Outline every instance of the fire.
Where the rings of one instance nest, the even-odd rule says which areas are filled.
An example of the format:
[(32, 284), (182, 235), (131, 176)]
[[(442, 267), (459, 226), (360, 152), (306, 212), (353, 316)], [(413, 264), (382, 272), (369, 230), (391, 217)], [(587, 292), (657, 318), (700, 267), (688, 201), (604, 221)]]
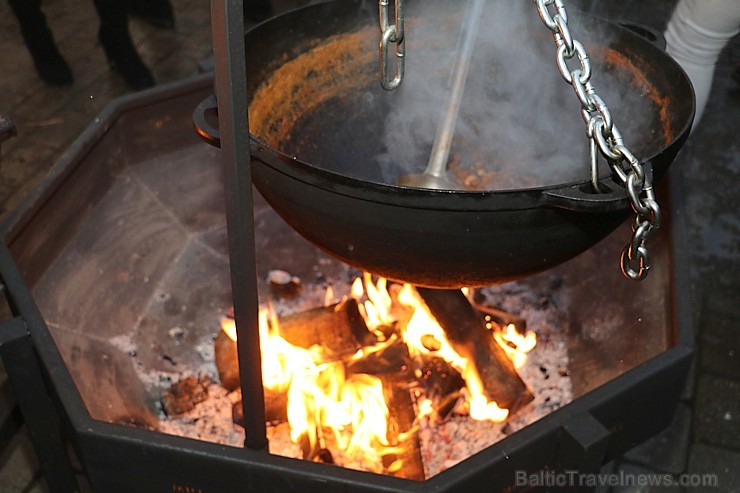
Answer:
[(500, 408), (496, 402), (489, 402), (483, 394), (483, 385), (477, 371), (470, 361), (460, 356), (450, 345), (442, 328), (427, 309), (423, 301), (412, 286), (405, 284), (399, 295), (399, 302), (415, 310), (411, 320), (407, 325), (403, 333), (404, 339), (410, 350), (422, 354), (431, 352), (424, 344), (422, 338), (429, 335), (439, 342), (440, 348), (434, 353), (450, 363), (464, 378), (469, 394), (470, 416), (476, 420), (488, 420), (496, 422), (504, 421), (508, 416), (508, 410)]
[[(309, 450), (317, 451), (325, 447), (322, 434), (324, 429), (330, 430), (338, 447), (348, 456), (362, 455), (365, 459), (379, 461), (388, 450), (387, 425), (389, 411), (384, 399), (382, 381), (375, 376), (361, 374), (346, 376), (343, 362), (326, 362), (324, 351), (317, 345), (307, 349), (291, 344), (279, 335), (279, 320), (269, 309), (262, 309), (259, 315), (260, 341), (262, 360), (263, 383), (266, 388), (278, 391), (287, 391), (288, 401), (287, 414), (291, 432), (291, 439), (298, 444), (307, 439)], [(232, 340), (236, 341), (236, 331), (233, 319), (223, 318), (222, 328)]]
[[(329, 433), (337, 447), (347, 456), (359, 458), (371, 463), (379, 463), (384, 455), (397, 451), (398, 443), (389, 444), (388, 433), (389, 410), (384, 397), (383, 383), (379, 378), (366, 374), (347, 374), (345, 361), (330, 361), (320, 345), (304, 348), (293, 345), (280, 336), (279, 318), (269, 309), (262, 309), (259, 318), (263, 381), (266, 388), (287, 393), (288, 401), (287, 415), (293, 441), (300, 444), (309, 457), (314, 457), (327, 446), (324, 433)], [(378, 345), (361, 348), (351, 359), (361, 359), (402, 338), (412, 359), (431, 353), (446, 360), (462, 375), (467, 388), (463, 391), (471, 417), (476, 420), (504, 421), (510, 412), (485, 398), (483, 384), (474, 364), (458, 354), (449, 342), (442, 327), (438, 324), (415, 289), (406, 283), (397, 293), (395, 301), (389, 292), (387, 282), (383, 277), (375, 281), (367, 273), (354, 281), (349, 295), (356, 300), (368, 329), (378, 337)], [(502, 330), (490, 323), (493, 336), (518, 369), (526, 362), (526, 354), (537, 344), (534, 332), (520, 334), (512, 323)], [(395, 315), (401, 308), (411, 316), (398, 335), (385, 336), (380, 329), (397, 323)], [(422, 398), (418, 403), (417, 420), (434, 413), (433, 402)], [(233, 319), (224, 318), (221, 328), (235, 341), (236, 335)], [(334, 300), (334, 292), (326, 292), (326, 301)], [(401, 432), (399, 442), (407, 435)]]
[(383, 394), (382, 382), (376, 377), (363, 374), (352, 375), (347, 379), (342, 363), (334, 362), (317, 366), (305, 373), (294, 375), (288, 394), (288, 419), (291, 429), (291, 439), (298, 444), (305, 436), (312, 447), (324, 448), (320, 437), (321, 430), (326, 428), (332, 431), (338, 447), (347, 455), (354, 456), (359, 453), (367, 457), (380, 459), (379, 453), (387, 446), (387, 421), (389, 413)]
[(522, 368), (526, 362), (526, 354), (530, 352), (536, 346), (536, 333), (529, 331), (523, 335), (518, 332), (515, 324), (508, 324), (506, 328), (502, 331), (494, 331), (494, 337), (497, 342), (506, 352), (508, 356), (512, 361), (516, 369)]
[[(351, 287), (351, 296), (360, 303), (360, 311), (369, 330), (374, 331), (382, 341), (385, 337), (376, 330), (381, 326), (390, 324), (395, 320), (391, 313), (392, 301), (390, 295), (387, 290), (387, 279), (379, 277), (377, 283), (373, 283), (370, 273), (364, 273), (362, 279), (356, 278)], [(367, 299), (363, 302), (362, 300), (366, 295)]]

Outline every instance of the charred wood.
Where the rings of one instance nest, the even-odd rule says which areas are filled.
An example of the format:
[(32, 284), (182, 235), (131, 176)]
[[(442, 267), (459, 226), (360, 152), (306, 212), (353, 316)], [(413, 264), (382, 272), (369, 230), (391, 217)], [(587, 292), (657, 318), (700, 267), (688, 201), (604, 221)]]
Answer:
[(205, 378), (190, 376), (174, 384), (164, 391), (162, 395), (161, 401), (163, 409), (167, 416), (177, 416), (185, 413), (193, 409), (197, 404), (206, 400), (208, 396), (208, 385), (211, 381)]
[(509, 409), (511, 415), (532, 400), (532, 394), (516, 372), (515, 368), (503, 349), (495, 341), (480, 315), (473, 307), (460, 290), (440, 290), (424, 288), (417, 288), (420, 295), (433, 315), (444, 330), (451, 345), (458, 353), (472, 362), (480, 377), (486, 398), (490, 401), (495, 401), (500, 407)]
[(388, 375), (398, 381), (408, 381), (414, 378), (413, 369), (413, 363), (411, 359), (407, 345), (400, 337), (392, 336), (392, 338), (379, 349), (368, 353), (360, 358), (348, 360), (345, 366), (348, 374), (364, 373), (379, 376), (384, 375)]
[[(273, 424), (287, 422), (287, 392), (279, 392), (266, 388), (264, 389), (266, 422)], [(235, 424), (244, 427), (244, 422), (242, 400), (240, 400), (232, 406), (232, 419)]]
[(230, 391), (234, 391), (240, 387), (237, 344), (223, 330), (218, 333), (214, 342), (215, 361), (219, 376), (221, 386)]
[(381, 376), (386, 402), (389, 409), (388, 430), (387, 437), (390, 445), (396, 447), (397, 451), (385, 455), (382, 459), (385, 472), (396, 477), (421, 481), (425, 479), (420, 440), (416, 420), (416, 415), (410, 391), (409, 386), (388, 376)]
[(460, 391), (465, 385), (465, 381), (458, 371), (442, 358), (437, 356), (425, 355), (421, 357), (422, 364), (419, 370), (420, 376), (419, 381), (427, 396), (432, 402), (434, 412), (431, 418), (438, 422), (446, 420), (454, 408), (460, 395)]
[(279, 318), (279, 334), (292, 345), (308, 348), (316, 344), (321, 345), (333, 354), (337, 360), (353, 354), (363, 346), (374, 344), (377, 340), (373, 334), (369, 332), (359, 309), (357, 302), (352, 298), (333, 305), (316, 308)]

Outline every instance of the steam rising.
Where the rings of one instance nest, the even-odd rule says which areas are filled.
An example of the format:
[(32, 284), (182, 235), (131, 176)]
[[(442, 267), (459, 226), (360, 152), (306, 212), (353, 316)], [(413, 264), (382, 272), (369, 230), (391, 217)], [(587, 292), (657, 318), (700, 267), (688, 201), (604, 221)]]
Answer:
[[(482, 16), (452, 146), (450, 179), (461, 182), (469, 188), (490, 189), (522, 188), (588, 180), (588, 147), (579, 104), (570, 87), (562, 79), (556, 67), (554, 43), (548, 30), (542, 23), (531, 1), (488, 0)], [(394, 183), (399, 175), (422, 172), (428, 160), (438, 120), (449, 97), (452, 65), (465, 3), (413, 2), (414, 9), (407, 9), (407, 46), (406, 77), (400, 89), (383, 97), (389, 99), (391, 109), (385, 117), (383, 141), (385, 151), (377, 159), (385, 183)], [(592, 81), (609, 106), (623, 105), (630, 87), (602, 80), (603, 74), (594, 73)], [(583, 39), (583, 29), (570, 22), (576, 39)], [(630, 132), (618, 119), (617, 123), (627, 138)], [(597, 38), (600, 44), (608, 45), (608, 40)]]
[[(396, 185), (400, 176), (423, 172), (428, 162), (440, 118), (452, 96), (453, 66), (467, 1), (457, 0), (406, 0), (406, 75), (400, 88), (390, 93), (381, 89), (378, 79), (378, 47), (377, 0), (363, 0), (355, 4), (339, 1), (322, 4), (336, 7), (339, 17), (325, 24), (312, 25), (310, 31), (318, 29), (317, 43), (293, 60), (278, 67), (260, 86), (250, 106), (250, 123), (257, 135), (289, 156), (333, 172), (361, 180)], [(590, 173), (587, 137), (579, 103), (572, 88), (564, 82), (556, 66), (556, 49), (550, 32), (541, 21), (531, 0), (485, 0), (451, 145), (447, 179), (467, 190), (503, 190), (547, 186), (588, 181)], [(592, 60), (592, 84), (608, 106), (628, 146), (640, 160), (651, 156), (672, 138), (667, 99), (649, 79), (662, 76), (650, 63), (651, 55), (641, 60), (647, 42), (628, 38), (618, 27), (586, 17), (569, 7), (569, 26), (574, 37), (583, 43)], [(338, 21), (346, 25), (346, 33), (333, 24)], [(570, 69), (577, 68), (577, 57), (569, 62)], [(609, 174), (608, 166), (602, 165), (602, 177)]]

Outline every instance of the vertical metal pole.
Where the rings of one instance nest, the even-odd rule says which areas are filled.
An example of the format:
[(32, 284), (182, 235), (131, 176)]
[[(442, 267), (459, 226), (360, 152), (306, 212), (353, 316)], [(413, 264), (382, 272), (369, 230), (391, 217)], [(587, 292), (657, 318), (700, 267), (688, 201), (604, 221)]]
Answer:
[(248, 117), (243, 12), (243, 0), (212, 0), (211, 5), (213, 48), (215, 65), (215, 86), (219, 109), (219, 125), (221, 137), (221, 145), (232, 290), (236, 328), (244, 423), (246, 435), (245, 447), (252, 449), (267, 449), (267, 444), (263, 386), (262, 382), (255, 247)]

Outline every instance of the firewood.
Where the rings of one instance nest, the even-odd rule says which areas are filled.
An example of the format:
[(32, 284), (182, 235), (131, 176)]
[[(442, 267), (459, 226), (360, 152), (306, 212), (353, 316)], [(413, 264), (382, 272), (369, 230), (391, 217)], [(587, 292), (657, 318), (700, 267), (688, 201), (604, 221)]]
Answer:
[(417, 424), (415, 420), (416, 416), (409, 386), (385, 374), (379, 377), (383, 383), (385, 399), (389, 409), (388, 431), (387, 436), (390, 445), (398, 447), (400, 451), (384, 455), (382, 459), (385, 473), (397, 477), (420, 481), (425, 479), (424, 469), (421, 452), (421, 447)]
[[(308, 348), (314, 345), (321, 345), (331, 353), (326, 361), (338, 360), (355, 354), (362, 346), (375, 344), (377, 340), (376, 336), (369, 332), (355, 300), (350, 299), (330, 306), (316, 308), (293, 314), (287, 315), (279, 318), (279, 333), (288, 342), (298, 347)], [(221, 330), (214, 341), (215, 360), (222, 386), (230, 391), (240, 388), (239, 379), (237, 344)]]
[(472, 305), (476, 310), (485, 316), (490, 317), (491, 321), (498, 325), (499, 327), (504, 328), (510, 324), (514, 324), (520, 334), (524, 335), (526, 331), (526, 320), (521, 317), (496, 308), (489, 307), (484, 305), (473, 302)]
[(185, 413), (193, 409), (197, 404), (206, 400), (208, 396), (208, 384), (211, 382), (205, 378), (190, 376), (174, 384), (164, 391), (161, 400), (163, 409), (167, 416), (177, 416)]
[(397, 381), (410, 381), (413, 377), (413, 363), (409, 354), (408, 346), (400, 337), (394, 336), (381, 349), (371, 352), (364, 356), (358, 359), (351, 359), (346, 362), (346, 370), (348, 374), (364, 373), (378, 376), (383, 375), (392, 375)]
[(287, 341), (296, 346), (307, 348), (317, 344), (322, 346), (339, 359), (353, 354), (363, 346), (375, 344), (376, 340), (375, 336), (369, 331), (360, 313), (357, 302), (352, 298), (326, 307), (321, 307), (281, 317), (279, 321), (279, 333)]
[[(287, 422), (287, 392), (281, 392), (266, 388), (264, 389), (265, 405), (265, 414), (267, 422), (273, 424)], [(244, 423), (242, 401), (240, 400), (232, 406), (232, 418), (234, 423), (243, 427)]]
[(217, 336), (214, 342), (215, 361), (219, 376), (221, 386), (230, 391), (234, 391), (240, 387), (240, 378), (239, 374), (237, 345), (222, 329)]
[(482, 381), (484, 394), (489, 401), (495, 401), (499, 407), (506, 408), (512, 414), (532, 400), (533, 396), (518, 374), (505, 352), (495, 341), (490, 331), (486, 327), (480, 315), (471, 305), (460, 290), (440, 290), (424, 288), (416, 288), (432, 314), (444, 330), (451, 345), (459, 354), (472, 362)]
[(427, 355), (421, 355), (422, 364), (419, 369), (421, 374), (420, 385), (425, 390), (425, 394), (432, 402), (434, 409), (432, 419), (438, 422), (444, 421), (452, 411), (460, 395), (460, 391), (465, 385), (465, 381), (457, 370), (449, 363), (439, 356)]

